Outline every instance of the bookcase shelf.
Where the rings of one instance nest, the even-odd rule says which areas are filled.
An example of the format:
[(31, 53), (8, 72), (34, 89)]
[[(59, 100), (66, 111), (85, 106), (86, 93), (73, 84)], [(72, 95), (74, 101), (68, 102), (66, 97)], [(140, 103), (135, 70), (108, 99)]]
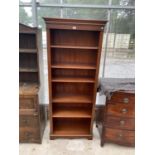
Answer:
[(91, 118), (91, 111), (89, 109), (85, 108), (59, 108), (58, 110), (58, 108), (54, 110), (53, 113), (52, 117), (61, 118)]
[(19, 49), (19, 52), (22, 53), (36, 53), (37, 55), (37, 49), (28, 49), (24, 48), (26, 49)]
[(92, 132), (94, 112), (94, 103), (95, 105), (98, 77), (99, 67), (102, 44), (103, 32), (106, 21), (81, 20), (71, 19), (66, 19), (44, 18), (47, 27), (48, 57), (49, 98), (50, 122), (50, 139), (59, 138), (85, 138), (92, 139)]
[(56, 136), (61, 136), (59, 137), (65, 136), (63, 137), (69, 136), (67, 137), (72, 136), (89, 136), (90, 134), (90, 128), (89, 130), (90, 123), (90, 119), (85, 119), (85, 117), (83, 121), (83, 119), (77, 119), (75, 122), (75, 119), (67, 118), (63, 119), (65, 118), (54, 118), (54, 121), (55, 125), (53, 129), (53, 135)]
[(73, 96), (69, 95), (65, 95), (61, 96), (53, 96), (52, 102), (53, 100), (53, 102), (64, 103), (71, 103), (69, 102), (74, 103), (92, 103), (92, 100), (90, 96), (82, 95), (71, 95)]
[(94, 79), (90, 78), (78, 78), (74, 77), (76, 78), (54, 78), (53, 77), (52, 82), (69, 82), (82, 83), (93, 83), (96, 81)]
[(97, 50), (98, 49), (97, 45), (96, 47), (86, 46), (76, 46), (62, 45), (52, 45), (49, 47), (53, 48), (57, 48), (70, 49), (90, 49)]
[(38, 72), (38, 69), (36, 68), (19, 68), (19, 72)]
[(96, 67), (92, 65), (76, 64), (55, 64), (50, 67), (54, 68), (58, 68), (71, 69), (96, 69)]

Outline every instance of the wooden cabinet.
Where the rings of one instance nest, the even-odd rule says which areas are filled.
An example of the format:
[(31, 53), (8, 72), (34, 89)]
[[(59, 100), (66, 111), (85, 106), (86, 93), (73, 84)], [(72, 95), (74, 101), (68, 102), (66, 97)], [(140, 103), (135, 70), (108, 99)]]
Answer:
[(36, 28), (32, 28), (22, 24), (20, 24), (19, 27), (19, 83), (20, 81), (19, 88), (19, 141), (22, 142), (32, 142), (41, 143), (41, 141), (46, 121), (46, 115), (45, 106), (39, 103), (39, 97), (40, 85), (39, 72), (40, 74), (39, 67), (39, 52), (41, 52), (41, 42), (40, 44), (41, 35), (40, 37), (41, 32), (40, 30)]
[(107, 98), (104, 114), (103, 122), (99, 124), (98, 122), (97, 125), (101, 136), (101, 146), (103, 146), (105, 142), (111, 142), (116, 143), (121, 145), (134, 146), (135, 142), (134, 143), (135, 139), (135, 94), (133, 93), (117, 91), (117, 92), (112, 93), (111, 98), (109, 99)]
[(44, 18), (46, 24), (47, 30), (48, 61), (48, 67), (49, 95), (50, 129), (50, 139), (59, 138), (85, 138), (92, 139), (92, 130), (94, 113), (94, 109), (96, 97), (97, 84), (98, 80), (98, 75), (100, 59), (102, 44), (103, 32), (106, 21), (81, 20), (69, 19)]

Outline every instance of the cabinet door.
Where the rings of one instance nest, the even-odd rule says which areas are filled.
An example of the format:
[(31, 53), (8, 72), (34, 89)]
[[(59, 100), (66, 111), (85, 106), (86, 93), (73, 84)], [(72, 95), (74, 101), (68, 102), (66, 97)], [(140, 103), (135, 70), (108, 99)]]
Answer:
[(22, 142), (40, 142), (40, 133), (38, 129), (36, 128), (20, 128), (19, 132), (20, 130), (19, 135), (19, 141)]
[(19, 108), (22, 109), (28, 110), (29, 109), (33, 109), (37, 110), (38, 104), (38, 99), (37, 95), (35, 96), (20, 96), (19, 99)]
[(33, 128), (38, 127), (39, 127), (39, 120), (38, 115), (34, 115), (36, 114), (32, 115), (20, 115), (19, 120), (19, 126), (22, 127), (35, 127)]

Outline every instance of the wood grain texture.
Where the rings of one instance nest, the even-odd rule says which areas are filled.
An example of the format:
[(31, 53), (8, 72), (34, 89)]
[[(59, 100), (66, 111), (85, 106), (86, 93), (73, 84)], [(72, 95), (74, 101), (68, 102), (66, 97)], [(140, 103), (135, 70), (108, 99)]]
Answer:
[(53, 135), (71, 135), (69, 136), (78, 135), (90, 135), (89, 127), (90, 125), (90, 119), (86, 119), (78, 118), (76, 120), (72, 118), (62, 118), (60, 119), (54, 118), (54, 130)]
[(111, 127), (117, 129), (121, 129), (134, 130), (135, 128), (135, 120), (132, 118), (117, 117), (113, 116), (108, 116), (107, 115), (106, 120), (107, 125), (106, 126), (110, 128)]
[(51, 100), (55, 103), (57, 102), (60, 103), (67, 103), (65, 104), (70, 103), (92, 103), (92, 100), (90, 96), (82, 95), (78, 95), (74, 94), (76, 95), (67, 95), (55, 96), (57, 95), (53, 96), (53, 100)]
[(37, 95), (32, 95), (32, 92), (31, 95), (26, 95), (23, 93), (21, 93), (25, 95), (20, 95), (19, 100), (19, 104), (20, 102), (19, 107), (21, 109), (25, 109), (23, 110), (32, 109), (37, 109), (37, 103), (38, 99)]
[(107, 115), (109, 115), (121, 117), (125, 117), (134, 118), (135, 116), (134, 103), (132, 106), (131, 104), (129, 105), (130, 104), (126, 105), (125, 103), (125, 105), (118, 103), (116, 104), (108, 104), (107, 107)]
[(61, 118), (91, 118), (91, 110), (87, 108), (79, 107), (81, 108), (77, 107), (79, 108), (75, 107), (59, 107), (54, 109), (52, 117)]
[(81, 64), (66, 64), (59, 63), (55, 64), (52, 64), (51, 66), (52, 68), (56, 68), (60, 69), (58, 68), (69, 69), (82, 69), (86, 70), (87, 69), (94, 70), (97, 68), (93, 65)]
[(135, 142), (134, 143), (135, 139), (135, 135), (134, 131), (122, 130), (116, 129), (106, 128), (105, 131), (106, 135), (105, 133), (105, 140), (110, 141), (108, 142), (113, 142), (124, 145), (128, 145), (133, 146)]

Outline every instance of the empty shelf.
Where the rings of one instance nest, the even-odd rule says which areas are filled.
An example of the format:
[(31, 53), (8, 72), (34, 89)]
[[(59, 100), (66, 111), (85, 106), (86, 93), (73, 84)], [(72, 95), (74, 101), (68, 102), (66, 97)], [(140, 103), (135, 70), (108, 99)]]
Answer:
[(74, 65), (76, 64), (57, 64), (50, 66), (53, 68), (58, 68), (71, 69), (96, 69), (96, 67), (92, 65), (88, 65), (80, 64), (82, 65), (78, 64)]
[(51, 45), (51, 48), (62, 48), (75, 49), (98, 49), (98, 47), (97, 46), (93, 47), (89, 46), (77, 46), (63, 45)]
[(62, 118), (70, 118), (68, 117), (75, 118), (91, 118), (91, 111), (86, 109), (86, 108), (81, 109), (83, 108), (77, 108), (73, 107), (75, 108), (59, 108), (58, 110), (58, 108), (54, 110), (53, 111), (53, 117)]
[(75, 96), (71, 95), (73, 96), (54, 96), (52, 100), (53, 102), (68, 103), (92, 103), (92, 101), (91, 96), (81, 95), (77, 96), (79, 95), (73, 95)]
[(80, 121), (68, 122), (67, 120), (67, 123), (64, 119), (64, 121), (60, 123), (60, 122), (57, 124), (58, 123), (54, 124), (53, 129), (53, 135), (57, 135), (61, 136), (64, 135), (68, 136), (79, 135), (83, 136), (81, 135), (90, 135), (90, 129), (89, 129), (90, 127), (88, 123), (86, 122), (78, 122)]
[(96, 81), (94, 79), (88, 78), (78, 78), (74, 77), (76, 78), (54, 78), (53, 77), (52, 82), (71, 82), (84, 83), (93, 83)]

